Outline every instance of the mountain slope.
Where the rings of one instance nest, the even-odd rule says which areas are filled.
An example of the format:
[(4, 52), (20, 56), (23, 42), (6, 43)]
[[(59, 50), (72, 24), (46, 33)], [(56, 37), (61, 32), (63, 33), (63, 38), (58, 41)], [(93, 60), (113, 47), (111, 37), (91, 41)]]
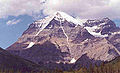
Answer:
[[(110, 38), (110, 36), (112, 36), (119, 33), (115, 33), (115, 32), (119, 32), (120, 28), (117, 28), (113, 21), (109, 20), (111, 19), (106, 18), (99, 20), (88, 20), (85, 22), (83, 21), (81, 22), (74, 18), (70, 16), (63, 12), (59, 12), (59, 11), (45, 18), (34, 22), (35, 23), (30, 24), (29, 28), (25, 31), (19, 39), (14, 44), (7, 48), (7, 51), (12, 52), (10, 53), (18, 55), (26, 59), (30, 60), (39, 64), (47, 65), (51, 63), (53, 67), (51, 68), (56, 68), (56, 66), (61, 66), (61, 69), (63, 65), (58, 65), (61, 64), (61, 63), (70, 65), (73, 64), (74, 64), (77, 68), (76, 63), (81, 63), (86, 66), (90, 65), (88, 64), (86, 65), (89, 61), (93, 63), (93, 64), (98, 63), (104, 62), (106, 61), (110, 61), (116, 57), (120, 55), (119, 52), (119, 47), (117, 47), (109, 40)], [(48, 68), (51, 66), (47, 66)], [(86, 59), (87, 57), (87, 61)]]
[(26, 60), (17, 56), (12, 55), (8, 52), (4, 50), (1, 48), (0, 49), (0, 69), (4, 69), (7, 70), (12, 69), (16, 71), (17, 70), (19, 70), (23, 72), (29, 71), (28, 72), (30, 71), (39, 69), (39, 65), (36, 64), (28, 60)]

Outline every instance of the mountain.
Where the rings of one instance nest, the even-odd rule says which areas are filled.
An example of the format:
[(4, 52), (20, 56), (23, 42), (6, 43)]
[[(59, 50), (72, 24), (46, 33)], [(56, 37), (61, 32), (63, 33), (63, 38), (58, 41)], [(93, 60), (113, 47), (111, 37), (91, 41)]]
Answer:
[(40, 66), (28, 60), (22, 58), (18, 56), (11, 55), (10, 53), (5, 50), (4, 51), (1, 47), (0, 50), (0, 72), (3, 73), (1, 72), (2, 68), (4, 71), (4, 69), (6, 70), (10, 70), (14, 71), (12, 70), (17, 71), (18, 70), (22, 71), (22, 73), (26, 72), (27, 71), (28, 72), (33, 70), (33, 71), (41, 68), (40, 67)]
[(47, 67), (48, 68), (53, 69), (57, 67), (64, 68), (62, 67), (67, 68), (71, 67), (78, 68), (78, 65), (84, 66), (88, 67), (91, 63), (94, 64), (99, 64), (103, 62), (110, 61), (119, 56), (120, 54), (120, 46), (119, 41), (120, 33), (120, 28), (116, 27), (116, 25), (113, 21), (108, 18), (105, 18), (97, 20), (89, 20), (85, 19), (85, 20), (76, 19), (69, 15), (63, 12), (58, 11), (53, 14), (43, 19), (38, 20), (32, 23), (29, 27), (15, 43), (6, 49), (10, 52), (10, 53), (21, 56), (23, 58), (27, 59), (36, 63)]

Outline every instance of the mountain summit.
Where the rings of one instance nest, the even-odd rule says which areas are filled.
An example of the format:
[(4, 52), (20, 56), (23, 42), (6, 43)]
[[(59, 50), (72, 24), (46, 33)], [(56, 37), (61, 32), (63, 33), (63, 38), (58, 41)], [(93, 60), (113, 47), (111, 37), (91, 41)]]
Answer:
[[(58, 21), (59, 23), (64, 23), (66, 21), (75, 24), (75, 25), (80, 25), (81, 23), (80, 21), (72, 17), (73, 17), (63, 12), (58, 11), (47, 17), (44, 18), (44, 19), (40, 19), (40, 20), (38, 20), (33, 23), (33, 25), (30, 26), (30, 27), (36, 27), (39, 28), (41, 32), (44, 28), (47, 27), (49, 23), (51, 22), (52, 20), (55, 20)], [(83, 22), (85, 22), (85, 20)], [(52, 28), (52, 25), (51, 28)], [(82, 20), (81, 20), (82, 21)]]
[(54, 13), (52, 13), (54, 14), (39, 20), (38, 20), (32, 23), (29, 27), (22, 35), (14, 44), (7, 48), (7, 50), (13, 54), (18, 55), (24, 58), (45, 66), (51, 69), (55, 69), (56, 67), (61, 68), (63, 68), (63, 66), (66, 68), (71, 68), (69, 67), (74, 66), (75, 69), (76, 67), (77, 69), (78, 65), (84, 66), (88, 66), (92, 63), (93, 64), (100, 64), (100, 63), (113, 60), (114, 58), (120, 55), (120, 43), (119, 45), (120, 39), (120, 28), (116, 27), (115, 23), (111, 20), (109, 18), (105, 18), (100, 20), (79, 20), (74, 18), (63, 12), (58, 11)]

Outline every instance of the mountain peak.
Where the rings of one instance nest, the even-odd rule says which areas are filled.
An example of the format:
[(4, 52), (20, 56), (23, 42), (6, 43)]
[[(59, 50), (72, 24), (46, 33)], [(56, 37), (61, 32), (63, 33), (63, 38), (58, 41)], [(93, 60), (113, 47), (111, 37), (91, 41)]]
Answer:
[(57, 11), (54, 13), (54, 17), (56, 17), (56, 16), (64, 18), (68, 17), (73, 18), (73, 17), (64, 12), (58, 11)]
[(45, 27), (49, 26), (48, 25), (53, 19), (59, 22), (62, 22), (67, 21), (76, 25), (81, 25), (82, 27), (83, 23), (84, 23), (88, 20), (83, 20), (74, 18), (66, 13), (59, 11), (57, 11), (51, 15), (48, 16), (43, 19), (38, 20), (34, 22), (34, 23), (29, 26), (31, 28), (36, 27), (41, 29), (42, 31)]
[(64, 13), (65, 15), (65, 12), (59, 11), (54, 12), (55, 15), (62, 15)]
[(71, 16), (64, 12), (60, 11), (57, 11), (51, 15), (48, 16), (43, 19), (41, 19), (34, 22), (37, 23), (41, 22), (41, 23), (47, 20), (48, 21), (50, 22), (51, 20), (55, 19), (55, 20), (64, 22), (65, 20), (69, 22), (73, 23), (77, 25), (81, 25), (83, 23), (87, 21), (87, 20), (78, 19), (77, 17), (77, 19)]
[(54, 19), (58, 21), (63, 21), (68, 20), (66, 21), (71, 22), (75, 24), (81, 24), (80, 20), (79, 22), (76, 18), (74, 18), (66, 13), (65, 12), (57, 11), (54, 13)]

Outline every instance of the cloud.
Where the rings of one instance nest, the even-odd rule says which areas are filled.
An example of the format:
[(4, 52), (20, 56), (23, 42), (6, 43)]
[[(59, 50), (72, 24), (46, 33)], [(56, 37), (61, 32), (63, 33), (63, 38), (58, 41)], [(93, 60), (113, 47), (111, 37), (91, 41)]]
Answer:
[(9, 16), (9, 15), (13, 16), (17, 16), (26, 14), (32, 16), (39, 15), (41, 11), (42, 11), (44, 15), (48, 15), (54, 12), (60, 10), (58, 11), (62, 11), (74, 16), (77, 16), (81, 18), (100, 18), (107, 17), (115, 19), (119, 19), (120, 17), (120, 13), (119, 15), (120, 9), (120, 5), (119, 7), (120, 1), (120, 0), (16, 0), (18, 1), (14, 0), (0, 0), (0, 18)]
[(120, 9), (120, 5), (119, 7), (120, 1), (120, 0), (60, 0), (59, 4), (55, 5), (50, 5), (53, 4), (48, 1), (46, 9), (44, 10), (46, 15), (48, 12), (51, 13), (54, 11), (52, 10), (58, 10), (63, 11), (75, 16), (79, 16), (81, 18), (100, 18), (107, 17), (115, 19), (120, 18), (120, 13), (119, 15)]
[(9, 26), (17, 24), (22, 20), (19, 19), (17, 20), (16, 19), (10, 20), (5, 23)]
[(45, 1), (43, 0), (0, 0), (0, 18), (3, 17), (1, 18), (6, 17), (10, 15), (13, 16), (25, 15), (23, 14), (31, 15), (35, 13), (39, 13), (40, 11), (41, 9), (42, 11), (42, 3)]

